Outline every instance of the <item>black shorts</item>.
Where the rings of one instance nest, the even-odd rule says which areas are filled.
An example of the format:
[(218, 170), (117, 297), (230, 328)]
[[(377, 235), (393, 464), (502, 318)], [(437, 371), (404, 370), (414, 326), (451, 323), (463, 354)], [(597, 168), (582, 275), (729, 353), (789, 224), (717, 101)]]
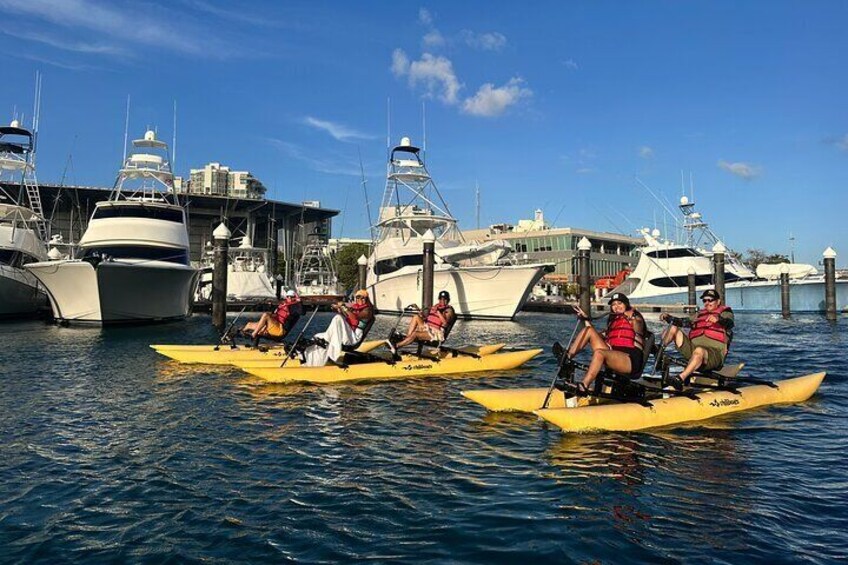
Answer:
[(611, 346), (611, 350), (622, 352), (628, 354), (631, 364), (631, 372), (629, 376), (632, 378), (637, 378), (641, 377), (642, 371), (642, 351), (637, 348), (631, 348), (619, 346)]

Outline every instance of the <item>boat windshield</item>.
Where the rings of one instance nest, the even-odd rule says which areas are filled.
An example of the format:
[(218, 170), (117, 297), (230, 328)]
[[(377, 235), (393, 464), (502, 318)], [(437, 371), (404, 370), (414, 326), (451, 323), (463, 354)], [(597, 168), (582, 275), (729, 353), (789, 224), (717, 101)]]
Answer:
[(136, 259), (177, 263), (183, 265), (189, 265), (188, 251), (183, 249), (143, 246), (131, 246), (127, 245), (121, 246), (109, 245), (111, 246), (98, 246), (86, 247), (82, 256), (83, 260), (106, 256), (117, 259)]
[(111, 218), (130, 218), (128, 217), (162, 220), (179, 223), (183, 223), (183, 211), (179, 209), (150, 206), (100, 206), (95, 209), (91, 220)]

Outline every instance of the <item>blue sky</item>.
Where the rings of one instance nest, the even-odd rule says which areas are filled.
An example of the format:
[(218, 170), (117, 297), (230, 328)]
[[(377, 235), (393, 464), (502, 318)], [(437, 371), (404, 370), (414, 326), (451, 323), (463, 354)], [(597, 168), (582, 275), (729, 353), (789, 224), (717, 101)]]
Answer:
[(730, 247), (787, 251), (789, 231), (794, 234), (797, 260), (817, 262), (828, 244), (840, 252), (839, 264), (848, 264), (848, 195), (848, 71), (848, 2), (621, 2), (239, 3), (193, 0), (162, 2), (0, 0), (0, 47), (5, 54), (0, 116), (31, 110), (35, 71), (44, 73), (38, 173), (44, 182), (60, 181), (110, 187), (121, 157), (126, 99), (131, 96), (130, 134), (137, 138), (149, 124), (171, 141), (173, 101), (178, 105), (177, 172), (214, 161), (254, 172), (280, 200), (320, 199), (322, 205), (347, 211), (335, 224), (336, 235), (355, 237), (368, 233), (357, 155), (361, 151), (372, 204), (382, 196), (389, 98), (393, 143), (403, 135), (422, 140), (422, 102), (426, 103), (428, 166), (462, 226), (475, 227), (474, 185), (480, 182), (483, 224), (529, 218), (538, 206), (558, 225), (631, 233), (639, 226), (664, 223), (662, 210), (636, 178), (675, 203), (681, 192), (681, 170), (692, 174), (698, 206)]

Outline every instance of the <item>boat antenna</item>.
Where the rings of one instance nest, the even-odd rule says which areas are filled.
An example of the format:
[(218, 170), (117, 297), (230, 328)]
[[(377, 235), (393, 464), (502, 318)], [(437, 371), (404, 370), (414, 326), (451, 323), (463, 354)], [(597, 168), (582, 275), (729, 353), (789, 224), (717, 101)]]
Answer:
[(391, 146), (391, 100), (389, 96), (387, 99), (387, 143), (386, 141), (387, 158), (390, 154)]
[(690, 199), (693, 204), (695, 202), (694, 195), (694, 186), (693, 175), (691, 171), (690, 172)]
[(373, 243), (374, 237), (374, 225), (372, 219), (367, 188), (367, 180), (364, 171), (360, 148), (357, 144), (357, 146), (361, 176), (361, 184), (365, 199), (367, 217), (369, 225), (369, 232), (370, 238)]
[(794, 253), (794, 244), (795, 238), (791, 230), (789, 233), (790, 255), (790, 263), (794, 263), (795, 262)]
[(479, 183), (476, 179), (475, 182), (476, 187), (475, 194), (475, 198), (476, 220), (476, 229), (480, 230), (480, 194)]
[(32, 127), (33, 129), (33, 145), (32, 152), (36, 153), (40, 115), (41, 100), (42, 84), (42, 76), (40, 71), (36, 71), (35, 86), (35, 93), (33, 109)]
[(128, 134), (129, 117), (130, 107), (130, 96), (128, 93), (127, 100), (126, 110), (125, 125), (125, 130), (123, 150), (122, 166), (126, 159), (127, 154)]
[(175, 169), (176, 157), (177, 125), (177, 103), (174, 99), (173, 108), (173, 133), (171, 149), (171, 163), (170, 163), (172, 174)]
[(422, 159), (426, 164), (426, 153), (427, 149), (426, 136), (426, 102), (422, 100)]
[(67, 173), (69, 168), (73, 166), (72, 157), (73, 152), (78, 135), (76, 133), (73, 139), (71, 148), (61, 177), (60, 186), (64, 186)]

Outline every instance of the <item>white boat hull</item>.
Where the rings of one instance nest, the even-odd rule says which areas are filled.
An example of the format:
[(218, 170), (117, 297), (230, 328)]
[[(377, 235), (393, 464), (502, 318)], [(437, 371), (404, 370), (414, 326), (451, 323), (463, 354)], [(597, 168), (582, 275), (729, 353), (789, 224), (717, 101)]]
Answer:
[[(511, 320), (527, 300), (533, 287), (547, 271), (545, 265), (463, 267), (459, 268), (443, 264), (435, 266), (434, 279), (434, 301), (440, 290), (447, 290), (451, 296), (451, 304), (460, 318)], [(384, 313), (398, 313), (411, 304), (422, 305), (422, 276), (421, 267), (407, 267), (387, 275), (381, 275), (378, 280), (370, 279), (368, 287), (377, 310)]]
[(47, 306), (47, 298), (43, 291), (39, 288), (38, 281), (32, 274), (24, 270), (6, 265), (0, 265), (0, 317), (10, 317), (34, 314)]
[(198, 270), (184, 265), (158, 261), (102, 261), (95, 267), (88, 261), (71, 260), (30, 264), (26, 266), (46, 287), (55, 318), (61, 322), (106, 324), (119, 323), (146, 323), (182, 319), (190, 314), (191, 303), (197, 281)]

